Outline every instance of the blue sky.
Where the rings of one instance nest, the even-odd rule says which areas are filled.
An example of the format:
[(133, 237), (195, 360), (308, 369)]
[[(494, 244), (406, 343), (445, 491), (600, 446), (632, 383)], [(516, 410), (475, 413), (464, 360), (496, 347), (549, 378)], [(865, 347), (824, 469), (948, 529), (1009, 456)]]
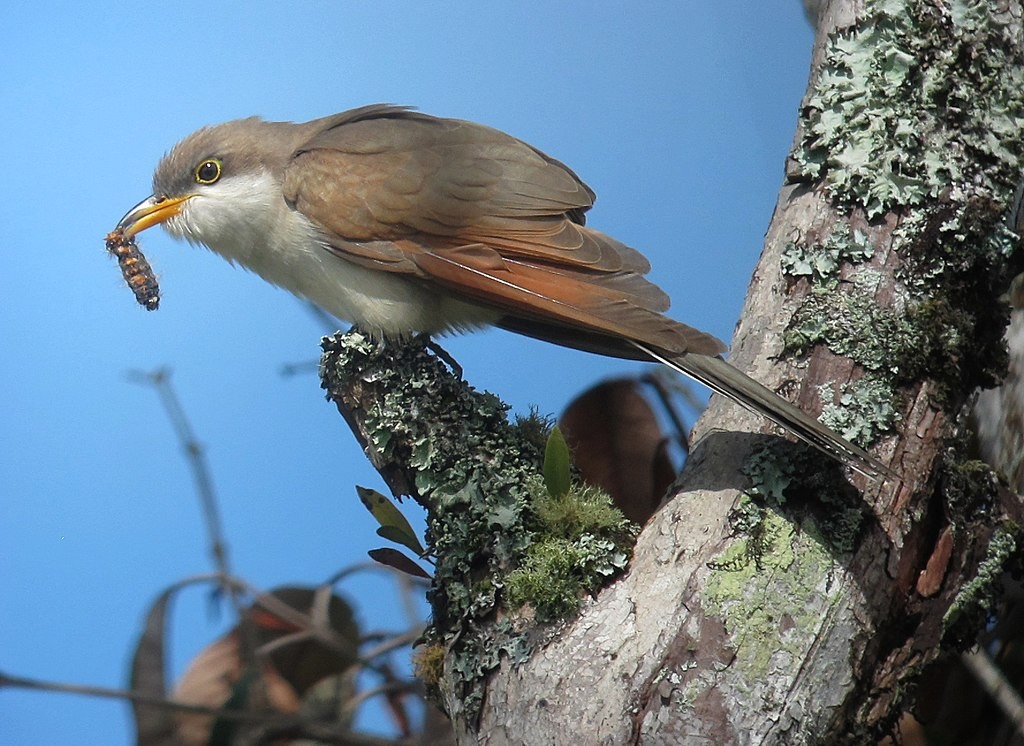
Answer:
[[(127, 371), (167, 366), (211, 462), (234, 570), (258, 586), (319, 582), (381, 543), (354, 495), (355, 484), (384, 489), (312, 374), (281, 377), (282, 365), (316, 359), (322, 327), (297, 301), (212, 255), (150, 230), (140, 242), (160, 276), (164, 301), (154, 314), (138, 308), (101, 240), (125, 211), (149, 193), (152, 167), (175, 141), (199, 126), (257, 113), (269, 119), (304, 120), (379, 100), (415, 106), (434, 114), (472, 119), (506, 130), (572, 166), (600, 195), (588, 223), (646, 252), (654, 266), (651, 276), (673, 296), (673, 316), (729, 340), (774, 204), (806, 79), (812, 37), (797, 0), (708, 2), (465, 2), (203, 3), (182, 1), (156, 5), (12, 4), (0, 25), (0, 136), (7, 161), (0, 189), (5, 264), (0, 274), (0, 493), (0, 669), (11, 674), (115, 687), (125, 685), (127, 661), (147, 605), (170, 582), (211, 569), (189, 470), (154, 392), (128, 382)], [(640, 365), (563, 350), (498, 331), (447, 341), (473, 385), (494, 391), (518, 409), (556, 413), (577, 393), (603, 377), (636, 372)], [(131, 742), (127, 707), (122, 703), (56, 694), (0, 690), (0, 743), (119, 744)], [(173, 661), (177, 669), (221, 630), (199, 590), (175, 606)], [(367, 628), (398, 624), (393, 597), (376, 575), (344, 586)]]

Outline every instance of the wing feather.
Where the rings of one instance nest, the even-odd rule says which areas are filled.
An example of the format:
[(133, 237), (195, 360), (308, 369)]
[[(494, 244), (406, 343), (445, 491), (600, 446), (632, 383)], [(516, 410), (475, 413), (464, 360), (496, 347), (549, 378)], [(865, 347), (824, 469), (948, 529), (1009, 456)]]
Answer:
[(561, 267), (557, 269), (507, 258), (484, 246), (474, 246), (418, 252), (410, 258), (433, 281), (457, 291), (461, 296), (508, 313), (510, 317), (533, 320), (548, 325), (559, 324), (619, 340), (634, 340), (647, 343), (670, 354), (690, 353), (717, 355), (725, 350), (725, 346), (713, 336), (677, 322), (645, 306), (644, 298), (648, 287), (655, 287), (641, 277), (630, 273), (590, 275)]
[[(668, 296), (643, 276), (651, 266), (639, 252), (583, 224), (583, 213), (593, 205), (594, 194), (570, 168), (505, 133), (469, 122), (436, 118), (401, 109), (377, 106), (322, 119), (307, 143), (298, 149), (285, 169), (285, 199), (322, 229), (329, 249), (347, 260), (380, 269), (411, 274), (422, 281), (445, 286), (458, 297), (504, 311), (510, 320), (506, 325), (525, 332), (564, 325), (630, 356), (636, 351), (616, 338), (633, 338), (670, 353), (718, 354), (725, 348), (717, 339), (661, 315), (669, 306)], [(529, 320), (516, 325), (511, 319)]]

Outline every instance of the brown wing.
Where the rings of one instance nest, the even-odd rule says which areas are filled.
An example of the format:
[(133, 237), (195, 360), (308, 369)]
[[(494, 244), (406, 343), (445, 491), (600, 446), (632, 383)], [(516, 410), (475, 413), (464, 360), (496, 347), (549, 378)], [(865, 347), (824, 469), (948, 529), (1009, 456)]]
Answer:
[(539, 264), (503, 255), (491, 248), (479, 244), (447, 249), (441, 248), (416, 253), (414, 261), (433, 281), (459, 292), (464, 297), (507, 312), (507, 316), (500, 324), (508, 329), (568, 346), (624, 357), (641, 357), (627, 340), (643, 341), (672, 355), (688, 352), (715, 356), (724, 350), (722, 343), (710, 335), (679, 323), (658, 312), (664, 293), (640, 276), (629, 272), (603, 273)]
[[(718, 340), (660, 315), (670, 305), (666, 294), (643, 277), (650, 265), (638, 251), (583, 225), (583, 214), (593, 205), (594, 193), (566, 166), (507, 134), (470, 122), (436, 118), (395, 107), (375, 106), (320, 120), (321, 129), (294, 155), (285, 171), (284, 194), (292, 205), (324, 229), (333, 250), (346, 259), (390, 271), (405, 272), (445, 286), (455, 294), (508, 312), (510, 329), (593, 350), (602, 345), (575, 345), (571, 334), (554, 334), (564, 326), (617, 338), (635, 338), (670, 352), (719, 353), (725, 348)], [(628, 345), (617, 351), (635, 354)]]

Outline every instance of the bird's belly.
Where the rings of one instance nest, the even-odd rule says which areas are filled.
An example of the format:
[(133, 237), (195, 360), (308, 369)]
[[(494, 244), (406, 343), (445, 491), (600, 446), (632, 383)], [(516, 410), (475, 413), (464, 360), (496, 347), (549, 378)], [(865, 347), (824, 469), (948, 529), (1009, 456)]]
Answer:
[(371, 334), (394, 338), (422, 332), (434, 334), (472, 329), (494, 323), (500, 315), (495, 311), (458, 300), (443, 292), (437, 292), (403, 274), (372, 269), (346, 261), (317, 244), (300, 253), (276, 254), (279, 258), (289, 256), (288, 266), (282, 273), (281, 266), (273, 269), (250, 265), (252, 269), (269, 281), (313, 302), (336, 317), (355, 324)]

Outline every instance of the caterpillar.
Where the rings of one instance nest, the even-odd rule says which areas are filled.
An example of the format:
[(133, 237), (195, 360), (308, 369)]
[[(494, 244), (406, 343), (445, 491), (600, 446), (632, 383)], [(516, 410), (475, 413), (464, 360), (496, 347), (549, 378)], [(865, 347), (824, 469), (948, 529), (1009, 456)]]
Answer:
[(130, 289), (134, 292), (137, 302), (148, 310), (155, 310), (159, 307), (160, 295), (159, 285), (151, 266), (133, 239), (116, 230), (107, 235), (105, 240), (107, 250), (116, 257), (124, 279)]

